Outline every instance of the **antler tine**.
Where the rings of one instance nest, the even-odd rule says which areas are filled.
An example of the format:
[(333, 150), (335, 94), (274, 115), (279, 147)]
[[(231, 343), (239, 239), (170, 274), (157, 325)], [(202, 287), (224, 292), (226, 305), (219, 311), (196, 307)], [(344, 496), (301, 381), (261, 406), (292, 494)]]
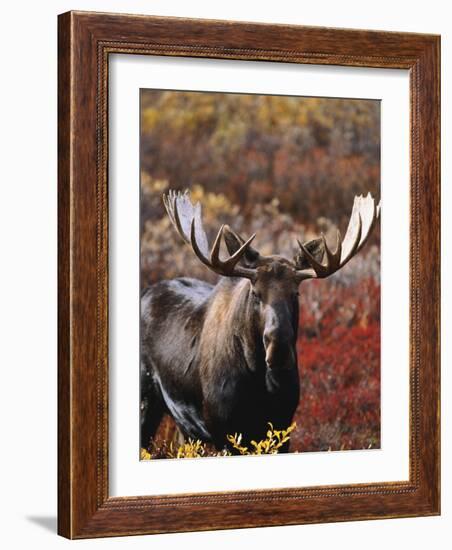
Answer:
[(239, 276), (251, 279), (255, 277), (255, 270), (236, 265), (240, 260), (255, 237), (255, 234), (242, 245), (234, 254), (224, 261), (219, 258), (219, 253), (222, 234), (223, 236), (224, 225), (221, 226), (215, 239), (210, 256), (210, 260), (205, 257), (198, 245), (196, 238), (196, 232), (195, 219), (194, 217), (191, 224), (190, 241), (191, 245), (196, 255), (201, 261), (205, 265), (217, 273), (224, 276)]
[(256, 275), (256, 270), (238, 265), (239, 261), (244, 255), (255, 237), (254, 235), (240, 246), (240, 248), (226, 260), (221, 260), (219, 256), (222, 238), (224, 233), (224, 225), (221, 226), (215, 238), (210, 254), (206, 235), (202, 226), (201, 211), (201, 205), (197, 202), (194, 206), (191, 202), (189, 192), (182, 193), (169, 190), (168, 194), (163, 196), (163, 201), (169, 217), (172, 223), (179, 234), (186, 243), (190, 244), (195, 254), (202, 263), (218, 274), (231, 277), (244, 277), (253, 280)]
[[(358, 250), (360, 244), (362, 233), (362, 220), (361, 215), (358, 211), (357, 215), (356, 229), (349, 225), (349, 227), (344, 238), (343, 245), (351, 242), (348, 248), (344, 246), (342, 250), (340, 262), (341, 266), (345, 265), (355, 254)], [(352, 219), (349, 221), (352, 222)], [(352, 229), (350, 230), (350, 226)]]
[(323, 278), (332, 274), (344, 266), (364, 245), (367, 241), (376, 222), (380, 214), (380, 203), (376, 207), (375, 202), (370, 193), (365, 197), (361, 196), (355, 196), (354, 202), (347, 231), (342, 242), (339, 230), (337, 233), (337, 242), (335, 252), (331, 252), (322, 233), (323, 244), (326, 258), (326, 263), (322, 263), (318, 261), (314, 257), (299, 240), (298, 243), (312, 269), (307, 269), (297, 270), (300, 281), (309, 278)]
[(163, 202), (169, 218), (170, 218), (170, 221), (173, 222), (169, 198), (164, 194), (163, 193), (162, 198)]
[[(252, 242), (256, 236), (256, 234), (253, 234), (235, 253), (222, 263), (222, 264), (228, 268), (234, 268), (240, 260), (244, 255)], [(252, 271), (254, 270), (249, 270)]]
[(210, 263), (213, 265), (220, 264), (219, 254), (221, 243), (221, 237), (223, 236), (224, 224), (220, 226), (220, 228), (215, 239), (210, 256)]
[(341, 254), (342, 248), (341, 236), (339, 230), (337, 230), (335, 251), (333, 252), (330, 250), (326, 242), (325, 236), (322, 232), (321, 238), (322, 237), (324, 247), (326, 255), (327, 261), (327, 266), (329, 270), (337, 270), (340, 265)]
[(215, 239), (210, 256), (210, 264), (220, 267), (224, 267), (228, 269), (234, 268), (246, 252), (256, 235), (254, 234), (245, 242), (241, 246), (238, 250), (225, 261), (220, 260), (219, 255), (221, 240), (224, 230), (224, 223), (220, 228)]
[(168, 204), (170, 211), (170, 215), (173, 221), (174, 220), (175, 222), (175, 203), (176, 195), (174, 191), (170, 190), (169, 194), (168, 195)]
[(184, 231), (182, 227), (178, 211), (176, 202), (178, 198), (184, 197), (179, 193), (169, 190), (168, 195), (163, 195), (163, 201), (170, 220), (180, 236), (185, 242), (189, 243), (189, 239), (187, 234)]
[(177, 229), (179, 233), (186, 242), (189, 242), (188, 236), (182, 225), (181, 218), (179, 211), (178, 205), (178, 201), (182, 202), (185, 197), (180, 193), (176, 194), (173, 190), (173, 194), (171, 203), (171, 207), (173, 216)]
[(371, 233), (376, 222), (379, 218), (380, 212), (380, 202), (377, 206), (369, 191), (366, 197), (361, 196), (361, 203), (362, 207), (360, 212), (362, 224), (362, 233), (359, 245), (355, 253), (362, 249), (362, 248), (367, 241)]

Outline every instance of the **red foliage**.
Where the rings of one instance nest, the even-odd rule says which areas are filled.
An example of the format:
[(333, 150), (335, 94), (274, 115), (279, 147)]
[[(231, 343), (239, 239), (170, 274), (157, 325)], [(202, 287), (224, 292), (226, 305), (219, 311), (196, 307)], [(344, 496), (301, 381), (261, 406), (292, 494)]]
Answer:
[(295, 416), (297, 428), (291, 439), (291, 451), (308, 451), (374, 448), (380, 447), (380, 287), (373, 279), (367, 279), (349, 287), (334, 286), (334, 290), (324, 281), (316, 281), (309, 284), (317, 285), (322, 305), (315, 307), (315, 302), (301, 303), (299, 336), (297, 344), (301, 391), (300, 403)]

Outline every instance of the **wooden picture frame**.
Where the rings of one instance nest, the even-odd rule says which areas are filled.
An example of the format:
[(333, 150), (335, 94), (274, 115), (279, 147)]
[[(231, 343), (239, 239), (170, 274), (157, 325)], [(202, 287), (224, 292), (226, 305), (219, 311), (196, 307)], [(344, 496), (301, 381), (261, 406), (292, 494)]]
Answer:
[[(58, 317), (58, 533), (69, 538), (79, 538), (279, 525), (433, 515), (440, 514), (440, 354), (439, 350), (440, 280), (440, 121), (440, 37), (431, 35), (215, 21), (82, 12), (70, 12), (59, 16), (58, 109), (58, 208), (59, 212), (58, 273), (59, 312)], [(108, 81), (109, 55), (114, 53), (194, 57), (403, 69), (410, 70), (410, 124), (410, 448), (408, 481), (280, 489), (187, 494), (145, 497), (109, 497), (108, 484)]]

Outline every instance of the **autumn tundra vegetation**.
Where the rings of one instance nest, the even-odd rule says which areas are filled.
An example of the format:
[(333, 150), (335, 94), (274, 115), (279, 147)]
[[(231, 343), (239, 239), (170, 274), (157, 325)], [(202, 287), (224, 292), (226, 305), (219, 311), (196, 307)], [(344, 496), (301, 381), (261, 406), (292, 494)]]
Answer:
[[(297, 241), (308, 242), (323, 232), (333, 250), (337, 228), (345, 234), (354, 195), (370, 192), (379, 198), (379, 103), (375, 101), (156, 91), (142, 91), (141, 180), (141, 284), (143, 289), (159, 281), (185, 276), (216, 284), (218, 276), (202, 264), (174, 230), (164, 208), (162, 197), (170, 189), (181, 190), (190, 189), (192, 201), (202, 203), (202, 223), (211, 244), (221, 224), (227, 224), (244, 237), (257, 233), (253, 244), (263, 255), (280, 254), (291, 259), (297, 252)], [(261, 437), (250, 440), (246, 433), (228, 433), (228, 445), (222, 452), (196, 437), (182, 441), (174, 423), (168, 415), (163, 418), (152, 440), (142, 452), (142, 458), (208, 456), (279, 452), (278, 435), (295, 452), (378, 448), (380, 444), (380, 258), (379, 228), (377, 224), (365, 247), (342, 269), (327, 279), (308, 281), (299, 286), (300, 314), (296, 347), (301, 396), (292, 423), (285, 426), (268, 426)]]

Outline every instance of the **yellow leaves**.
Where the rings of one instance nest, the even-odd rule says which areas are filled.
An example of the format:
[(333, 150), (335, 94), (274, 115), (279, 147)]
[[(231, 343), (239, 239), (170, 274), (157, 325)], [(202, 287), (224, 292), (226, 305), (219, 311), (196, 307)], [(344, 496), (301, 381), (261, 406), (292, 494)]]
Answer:
[(177, 458), (175, 459), (190, 458), (213, 457), (228, 456), (231, 454), (226, 450), (220, 451), (212, 450), (211, 446), (205, 443), (200, 440), (196, 440), (189, 438), (187, 442), (178, 445), (172, 441), (170, 442), (164, 441), (159, 445), (155, 440), (151, 441), (150, 450), (142, 449), (140, 455), (141, 460), (147, 460), (161, 458)]
[(295, 429), (297, 423), (293, 422), (286, 430), (275, 430), (272, 423), (268, 422), (269, 428), (266, 434), (267, 438), (257, 442), (251, 439), (250, 443), (252, 449), (241, 445), (242, 435), (233, 434), (235, 436), (228, 435), (227, 438), (231, 445), (236, 450), (242, 455), (252, 455), (273, 454), (277, 454), (283, 445), (289, 441), (291, 432)]
[(153, 457), (152, 456), (146, 449), (142, 448), (141, 447), (140, 458), (142, 460), (149, 460)]
[(242, 434), (238, 434), (236, 433), (233, 435), (227, 435), (227, 440), (231, 443), (232, 447), (238, 451), (242, 455), (246, 455), (251, 453), (248, 452), (248, 448), (241, 445), (242, 438)]
[(148, 90), (145, 94), (142, 103), (142, 133), (148, 133), (159, 132), (162, 130), (185, 132), (190, 131), (194, 132), (206, 126), (215, 125), (218, 117), (218, 110), (216, 98), (216, 94), (211, 94), (191, 92), (156, 92)]
[[(187, 442), (177, 446), (172, 441), (168, 446), (165, 441), (162, 447), (158, 447), (155, 441), (152, 444), (151, 452), (145, 449), (141, 449), (140, 460), (149, 460), (155, 458), (191, 458), (232, 456), (232, 452), (225, 448), (221, 451), (212, 450), (211, 446), (199, 440), (189, 438)], [(267, 438), (259, 441), (250, 440), (250, 447), (246, 446), (242, 443), (243, 438), (242, 434), (227, 435), (227, 439), (233, 449), (241, 455), (254, 455), (277, 454), (283, 445), (289, 442), (291, 433), (296, 427), (295, 421), (285, 430), (275, 430), (272, 423), (268, 422), (269, 428), (266, 434)]]
[(148, 109), (143, 110), (142, 115), (142, 127), (143, 131), (148, 132), (152, 131), (158, 122), (159, 120), (159, 116), (158, 109), (150, 107), (146, 108)]
[(206, 135), (214, 144), (234, 150), (238, 142), (242, 142), (246, 135), (249, 127), (262, 133), (271, 132), (284, 135), (290, 128), (315, 126), (328, 131), (335, 127), (351, 124), (358, 129), (371, 127), (378, 111), (375, 102), (345, 99), (235, 94), (159, 91), (148, 90), (142, 95), (142, 135), (158, 136), (165, 133), (165, 138), (193, 134)]
[(197, 458), (205, 456), (206, 449), (204, 444), (199, 440), (194, 440), (190, 438), (187, 443), (180, 445), (176, 450), (171, 442), (168, 454), (170, 458)]
[(199, 202), (202, 204), (203, 212), (203, 223), (210, 224), (216, 226), (218, 225), (218, 219), (228, 215), (230, 216), (234, 216), (238, 214), (238, 210), (237, 206), (233, 205), (227, 197), (222, 193), (218, 193), (206, 192), (201, 185), (195, 184), (190, 189), (191, 198), (193, 203)]

